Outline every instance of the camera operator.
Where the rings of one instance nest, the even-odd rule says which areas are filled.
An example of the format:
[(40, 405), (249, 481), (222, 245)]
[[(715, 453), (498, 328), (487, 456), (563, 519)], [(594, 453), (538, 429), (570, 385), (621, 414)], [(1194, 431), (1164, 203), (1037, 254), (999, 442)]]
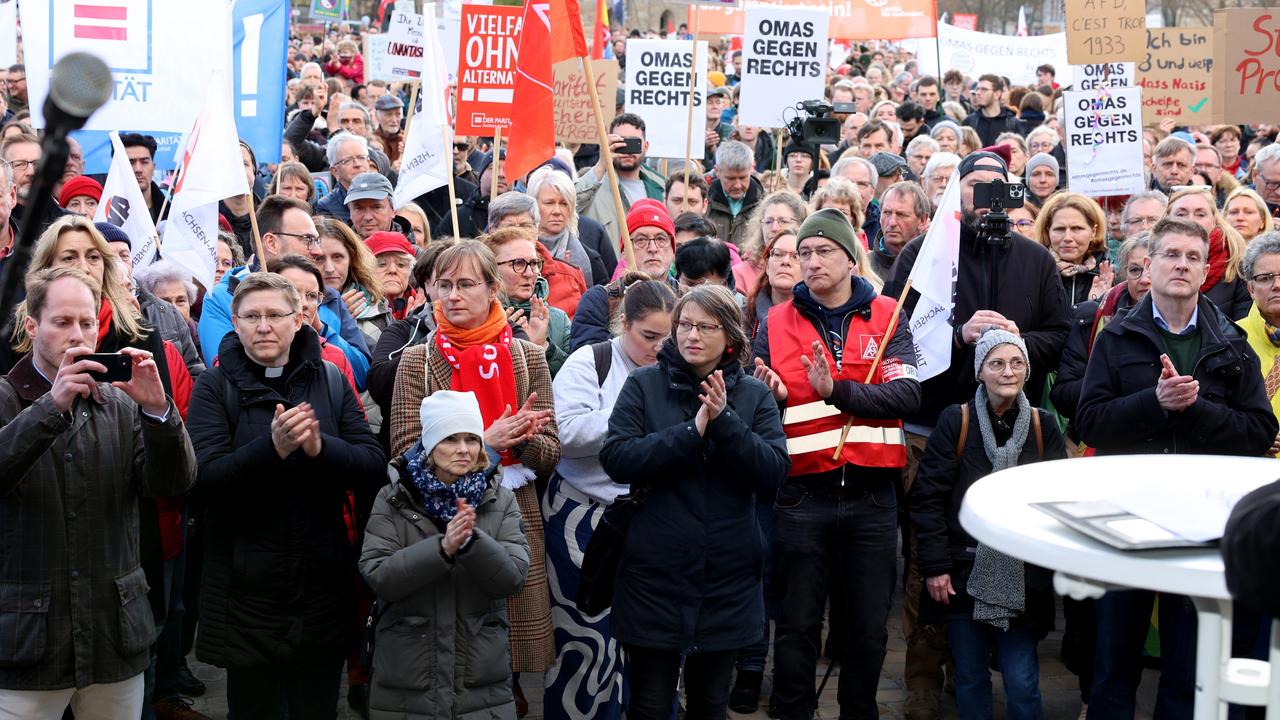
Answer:
[[(1027, 398), (1040, 399), (1046, 374), (1055, 369), (1070, 327), (1070, 306), (1057, 276), (1056, 264), (1046, 248), (1009, 230), (1008, 215), (975, 204), (975, 187), (1008, 179), (1005, 162), (993, 153), (981, 151), (967, 155), (958, 165), (962, 217), (952, 323), (954, 329), (950, 368), (922, 383), (921, 410), (904, 420), (909, 456), (904, 491), (909, 490), (927, 438), (944, 407), (968, 402), (975, 392), (974, 345), (986, 329), (1004, 329), (1020, 337), (1026, 345), (1031, 374), (1024, 388)], [(921, 582), (908, 541), (904, 546), (908, 576), (905, 594), (904, 627), (907, 637), (907, 692), (929, 694), (937, 705), (942, 687), (941, 666), (947, 655), (945, 635), (938, 627), (916, 623)], [(887, 297), (899, 296), (921, 249), (923, 235), (909, 242), (900, 253), (882, 291)], [(1010, 202), (1019, 206), (1025, 189), (1018, 185), (988, 186), (978, 196), (988, 192), (1008, 209)], [(904, 311), (908, 318), (920, 296), (913, 290), (907, 296)], [(910, 512), (909, 504), (900, 500), (899, 513)]]

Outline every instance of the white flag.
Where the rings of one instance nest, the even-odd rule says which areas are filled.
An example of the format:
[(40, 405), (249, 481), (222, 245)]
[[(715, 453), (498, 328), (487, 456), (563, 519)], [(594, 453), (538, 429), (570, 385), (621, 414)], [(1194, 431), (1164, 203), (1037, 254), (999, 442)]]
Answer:
[(158, 237), (156, 228), (134, 175), (127, 153), (120, 140), (118, 132), (112, 130), (110, 135), (113, 151), (113, 155), (99, 204), (93, 217), (94, 222), (106, 222), (121, 228), (130, 238), (132, 253), (132, 263), (135, 270), (155, 262)]
[(216, 262), (217, 206), (222, 199), (249, 193), (231, 102), (231, 87), (226, 71), (217, 70), (210, 79), (204, 109), (189, 133), (181, 161), (182, 171), (176, 183), (164, 237), (163, 252), (165, 257), (183, 266), (207, 289), (212, 288)]
[(948, 183), (937, 210), (927, 231), (909, 277), (912, 286), (920, 295), (910, 319), (910, 328), (915, 345), (919, 378), (925, 380), (940, 374), (950, 366), (953, 329), (949, 321), (953, 312), (961, 226), (961, 214), (959, 173), (954, 173)]
[(424, 6), (424, 46), (421, 85), (417, 99), (418, 106), (407, 131), (398, 179), (393, 198), (394, 207), (399, 208), (423, 194), (447, 184), (452, 170), (452, 132), (448, 109), (448, 77), (433, 4)]
[(1025, 37), (1029, 35), (1026, 18), (1025, 10), (1025, 6), (1020, 6), (1017, 24), (1016, 35), (1020, 37)]

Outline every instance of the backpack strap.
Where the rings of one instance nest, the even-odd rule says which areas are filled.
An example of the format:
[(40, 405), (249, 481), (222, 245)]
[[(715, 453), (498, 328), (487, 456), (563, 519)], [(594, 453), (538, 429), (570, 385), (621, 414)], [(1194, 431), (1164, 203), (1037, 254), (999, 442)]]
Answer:
[(602, 388), (606, 380), (611, 368), (612, 358), (612, 341), (608, 340), (591, 344), (598, 385)]
[(1040, 413), (1037, 408), (1032, 407), (1032, 413), (1031, 422), (1035, 437), (1037, 452), (1037, 456), (1038, 460), (1043, 460), (1045, 456), (1043, 435), (1042, 431)]
[(961, 426), (955, 447), (955, 456), (957, 461), (963, 456), (969, 428), (970, 417), (968, 403), (961, 404)]

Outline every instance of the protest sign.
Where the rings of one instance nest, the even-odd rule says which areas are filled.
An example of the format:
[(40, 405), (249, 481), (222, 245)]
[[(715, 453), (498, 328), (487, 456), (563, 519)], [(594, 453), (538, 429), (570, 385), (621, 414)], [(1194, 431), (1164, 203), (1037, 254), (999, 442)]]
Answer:
[[(627, 41), (626, 91), (625, 108), (646, 121), (649, 146), (648, 157), (684, 158), (687, 154), (695, 158), (703, 157), (704, 123), (696, 122), (692, 135), (686, 134), (691, 68), (694, 53), (691, 41), (653, 40), (632, 39)], [(698, 109), (704, 107), (706, 96), (707, 42), (698, 42), (697, 65), (694, 71), (693, 101), (695, 121), (699, 121)]]
[(787, 124), (781, 114), (803, 100), (818, 100), (823, 98), (824, 61), (827, 42), (828, 10), (817, 8), (783, 8), (753, 5), (746, 12), (747, 23), (742, 58), (739, 115), (741, 123), (761, 127), (781, 127)]
[[(929, 38), (935, 36), (937, 11), (935, 0), (762, 0), (759, 5), (777, 7), (820, 6), (829, 17), (829, 36), (834, 39), (855, 40), (882, 39)], [(699, 3), (690, 7), (689, 22), (691, 26), (697, 21), (700, 33), (704, 35), (743, 35), (747, 24), (746, 11), (732, 7), (718, 7), (719, 3)]]
[(458, 58), (458, 104), (456, 132), (460, 135), (491, 136), (493, 128), (510, 128), (517, 52), (517, 41), (523, 10), (519, 7), (468, 5), (462, 7), (462, 31)]
[[(555, 64), (553, 89), (555, 134), (556, 141), (567, 143), (598, 143), (599, 139), (586, 79), (579, 59), (570, 59)], [(615, 102), (618, 83), (618, 60), (592, 60), (593, 73), (604, 122), (606, 128), (616, 114)]]
[(1214, 15), (1214, 72), (1213, 85), (1215, 122), (1230, 124), (1248, 124), (1274, 121), (1280, 113), (1280, 14), (1273, 8), (1236, 8), (1216, 11)]
[(1144, 123), (1156, 124), (1169, 117), (1181, 124), (1204, 124), (1211, 121), (1214, 103), (1210, 95), (1210, 85), (1214, 63), (1212, 28), (1165, 28), (1148, 30), (1147, 52), (1144, 59), (1137, 63), (1138, 83), (1143, 89), (1143, 109)]
[(1145, 17), (1146, 11), (1145, 0), (1065, 0), (1068, 61), (1073, 64), (1104, 63), (1141, 60), (1146, 39)]
[[(458, 64), (460, 45), (462, 0), (439, 0), (435, 4), (437, 36), (444, 56), (447, 80), (450, 85), (456, 85), (458, 77)], [(487, 2), (478, 2), (479, 5), (487, 5)]]
[(366, 34), (363, 39), (364, 47), (364, 64), (366, 81), (378, 79), (390, 82), (396, 79), (391, 73), (387, 59), (387, 49), (390, 37), (385, 34)]
[(902, 43), (903, 48), (914, 51), (920, 68), (928, 69), (940, 67), (943, 71), (954, 68), (973, 78), (988, 72), (1009, 78), (1014, 84), (1033, 84), (1036, 79), (1036, 67), (1046, 63), (1058, 68), (1057, 81), (1065, 88), (1073, 83), (1073, 75), (1067, 61), (1066, 36), (1062, 33), (1021, 37), (969, 31), (944, 23), (938, 23), (938, 40), (909, 40)]
[(963, 29), (973, 31), (978, 31), (978, 15), (967, 13), (957, 13), (952, 16), (954, 26)]
[(0, 65), (7, 67), (17, 63), (18, 59), (17, 50), (17, 5), (16, 0), (0, 0)]
[(345, 4), (344, 0), (312, 0), (310, 8), (310, 14), (312, 19), (325, 21), (336, 22), (341, 21)]
[(1071, 91), (1064, 93), (1067, 127), (1065, 137), (1069, 187), (1073, 191), (1094, 197), (1131, 194), (1144, 190), (1142, 138), (1142, 88), (1105, 88), (1094, 91)]
[(250, 144), (259, 163), (280, 163), (282, 146), (279, 128), (285, 125), (285, 98), (279, 89), (285, 86), (289, 32), (290, 10), (289, 0), (236, 0), (232, 7), (233, 25), (233, 60), (234, 96), (233, 111), (239, 137)]
[(1096, 90), (1106, 87), (1131, 87), (1135, 85), (1135, 70), (1136, 64), (1132, 62), (1120, 62), (1116, 63), (1103, 63), (1072, 66), (1074, 85), (1072, 89), (1080, 91), (1087, 91)]
[(414, 79), (418, 78), (423, 56), (423, 43), (424, 23), (422, 14), (407, 13), (396, 10), (393, 14), (392, 20), (387, 34), (388, 38), (385, 71), (394, 79)]

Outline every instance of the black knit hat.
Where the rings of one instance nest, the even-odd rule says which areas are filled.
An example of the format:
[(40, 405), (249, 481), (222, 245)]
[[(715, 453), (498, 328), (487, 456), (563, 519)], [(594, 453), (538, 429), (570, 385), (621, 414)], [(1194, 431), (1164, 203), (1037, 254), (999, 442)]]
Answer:
[(1224, 562), (1227, 587), (1237, 603), (1254, 611), (1273, 616), (1280, 616), (1280, 574), (1274, 572), (1275, 559), (1280, 551), (1280, 534), (1277, 530), (1277, 523), (1280, 519), (1280, 480), (1254, 490), (1239, 501), (1230, 515), (1220, 547)]

